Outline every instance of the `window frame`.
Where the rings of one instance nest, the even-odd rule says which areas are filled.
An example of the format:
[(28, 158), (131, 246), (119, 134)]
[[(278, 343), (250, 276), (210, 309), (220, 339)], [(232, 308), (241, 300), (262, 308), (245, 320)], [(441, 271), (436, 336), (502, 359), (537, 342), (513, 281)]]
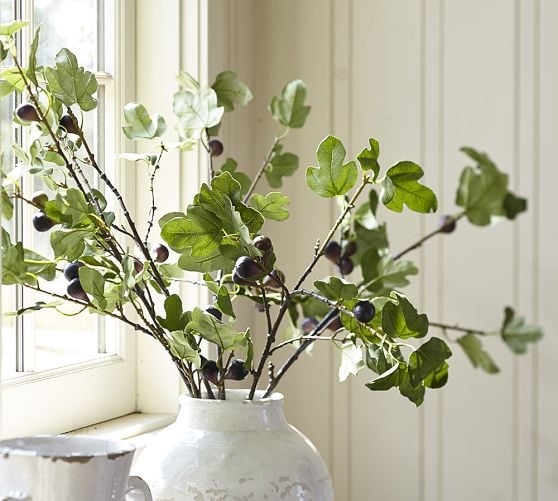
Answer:
[[(116, 354), (58, 368), (19, 376), (2, 382), (2, 436), (61, 433), (131, 413), (136, 410), (136, 337), (130, 329), (117, 321), (107, 320), (105, 329), (118, 330)], [(111, 172), (123, 196), (131, 206), (135, 204), (134, 180), (124, 174), (124, 168), (111, 160), (118, 151), (132, 151), (122, 138), (121, 129), (121, 109), (126, 102), (133, 100), (135, 89), (135, 25), (135, 8), (132, 2), (116, 0), (103, 0), (102, 5), (105, 18), (104, 31), (111, 34), (113, 51), (107, 59), (113, 63), (113, 73), (97, 73), (97, 79), (103, 83), (105, 105), (104, 146), (105, 165), (115, 165)], [(23, 8), (20, 18), (33, 19), (33, 1), (22, 0)], [(28, 26), (22, 36), (22, 45), (28, 47), (32, 30)]]

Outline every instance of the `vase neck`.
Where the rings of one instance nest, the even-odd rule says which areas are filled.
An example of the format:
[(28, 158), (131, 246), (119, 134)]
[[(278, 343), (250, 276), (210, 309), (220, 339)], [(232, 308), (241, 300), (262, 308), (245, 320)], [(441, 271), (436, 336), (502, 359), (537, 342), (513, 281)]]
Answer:
[(202, 430), (225, 431), (268, 431), (288, 426), (283, 411), (283, 395), (274, 393), (270, 398), (251, 401), (246, 401), (247, 390), (228, 390), (227, 395), (227, 400), (196, 399), (183, 395), (180, 400), (181, 408), (176, 422), (178, 426)]

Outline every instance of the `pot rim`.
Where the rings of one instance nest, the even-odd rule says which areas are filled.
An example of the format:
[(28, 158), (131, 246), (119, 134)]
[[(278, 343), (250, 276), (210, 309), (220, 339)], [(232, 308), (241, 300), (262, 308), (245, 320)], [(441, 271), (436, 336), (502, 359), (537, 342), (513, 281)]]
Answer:
[[(55, 460), (59, 459), (71, 462), (87, 460), (97, 457), (105, 457), (112, 460), (135, 452), (135, 446), (124, 441), (115, 439), (77, 435), (73, 436), (55, 435), (39, 435), (0, 440), (0, 457), (19, 456), (41, 457), (47, 459)], [(92, 445), (94, 450), (88, 450)]]
[[(269, 397), (263, 398), (264, 390), (256, 390), (255, 397), (252, 401), (246, 399), (249, 393), (249, 389), (226, 389), (227, 400), (203, 398), (195, 398), (186, 393), (181, 394), (179, 398), (179, 404), (188, 406), (195, 405), (209, 405), (216, 406), (218, 405), (231, 407), (236, 406), (246, 408), (245, 406), (271, 406), (282, 405), (285, 397), (281, 392), (273, 392)], [(208, 395), (205, 391), (201, 394)]]

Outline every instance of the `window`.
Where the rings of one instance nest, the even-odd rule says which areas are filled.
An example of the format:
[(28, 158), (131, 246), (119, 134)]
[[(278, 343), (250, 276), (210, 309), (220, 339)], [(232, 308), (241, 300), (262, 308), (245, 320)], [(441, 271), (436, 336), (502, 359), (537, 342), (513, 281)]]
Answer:
[[(61, 432), (135, 411), (135, 367), (133, 337), (118, 324), (86, 313), (65, 318), (51, 309), (20, 317), (2, 317), (3, 435)], [(75, 53), (80, 64), (97, 74), (99, 104), (94, 121), (90, 112), (87, 117), (87, 135), (95, 148), (97, 161), (117, 180), (119, 174), (111, 161), (120, 149), (120, 118), (122, 70), (119, 66), (120, 54), (126, 46), (123, 32), (120, 27), (125, 2), (107, 0), (0, 0), (0, 23), (18, 18), (32, 20), (32, 25), (41, 27), (41, 42), (38, 57), (38, 63), (52, 65), (59, 48), (66, 47)], [(36, 233), (30, 224), (33, 210), (16, 203), (13, 220), (3, 223), (14, 239), (22, 240), (26, 246), (49, 255), (48, 233)], [(0, 102), (0, 149), (3, 153), (3, 169), (8, 170), (17, 163), (9, 147), (13, 141), (25, 143), (25, 131), (13, 128), (10, 117), (17, 104), (13, 96)], [(39, 300), (48, 300), (33, 291), (13, 286), (2, 288), (2, 312), (13, 311), (33, 304)], [(20, 34), (19, 49), (23, 61), (34, 30), (28, 27)], [(44, 188), (25, 178), (27, 193)], [(49, 285), (62, 291), (66, 288), (64, 278)], [(63, 305), (59, 308), (66, 312), (75, 312), (74, 308)], [(98, 179), (90, 178), (92, 186), (99, 187)]]

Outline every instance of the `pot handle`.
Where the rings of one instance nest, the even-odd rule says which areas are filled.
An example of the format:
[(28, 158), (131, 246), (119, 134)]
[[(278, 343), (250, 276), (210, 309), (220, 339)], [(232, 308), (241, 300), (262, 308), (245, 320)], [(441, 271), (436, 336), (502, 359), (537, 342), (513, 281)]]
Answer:
[(133, 493), (133, 491), (140, 492), (142, 495), (144, 501), (153, 501), (152, 495), (148, 485), (141, 477), (137, 476), (130, 476), (128, 483), (128, 488), (126, 492), (126, 501), (134, 501), (138, 498), (134, 494), (130, 495), (129, 493)]

